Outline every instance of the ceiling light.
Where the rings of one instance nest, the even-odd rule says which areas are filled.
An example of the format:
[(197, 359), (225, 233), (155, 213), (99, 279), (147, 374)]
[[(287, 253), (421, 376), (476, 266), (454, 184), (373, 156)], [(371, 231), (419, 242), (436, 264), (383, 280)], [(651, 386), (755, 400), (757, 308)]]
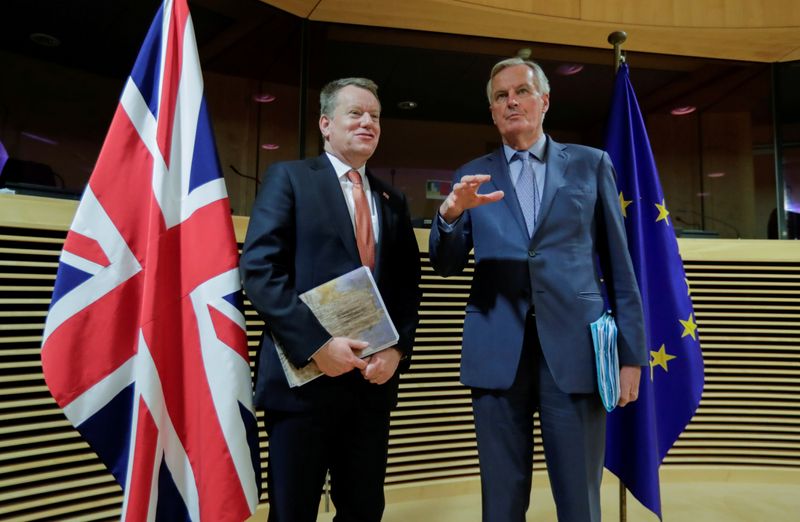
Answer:
[(38, 45), (45, 47), (52, 48), (57, 47), (61, 45), (61, 41), (56, 37), (49, 34), (43, 33), (32, 33), (29, 35), (29, 39)]
[(720, 178), (726, 175), (725, 174), (724, 172), (723, 172), (713, 172), (706, 175), (710, 178)]
[(709, 192), (698, 192), (697, 195), (697, 197), (704, 198), (709, 196), (712, 194)]
[(261, 148), (265, 150), (274, 150), (279, 149), (280, 145), (273, 143), (265, 143), (261, 145)]
[(402, 110), (411, 110), (416, 109), (418, 105), (417, 102), (410, 100), (405, 100), (407, 101), (402, 101), (397, 104), (398, 108)]
[(696, 111), (696, 106), (686, 105), (688, 106), (682, 106), (673, 108), (670, 112), (673, 115), (678, 116), (687, 115), (692, 113)]
[(584, 66), (580, 64), (560, 64), (556, 69), (556, 74), (564, 76), (569, 76), (577, 74), (583, 70)]
[(276, 96), (273, 95), (268, 93), (264, 93), (260, 94), (256, 94), (253, 96), (253, 100), (258, 103), (269, 103), (275, 100)]
[(32, 140), (51, 145), (58, 145), (58, 141), (52, 139), (48, 137), (41, 135), (25, 131), (21, 131), (21, 136), (28, 138)]

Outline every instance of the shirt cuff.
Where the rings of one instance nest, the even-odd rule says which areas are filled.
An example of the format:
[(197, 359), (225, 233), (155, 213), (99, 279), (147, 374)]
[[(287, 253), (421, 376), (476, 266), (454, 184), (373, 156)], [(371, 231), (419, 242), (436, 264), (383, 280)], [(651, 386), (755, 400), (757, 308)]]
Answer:
[(449, 233), (453, 231), (455, 227), (456, 227), (463, 217), (463, 213), (458, 216), (452, 223), (447, 223), (441, 215), (437, 212), (437, 219), (439, 228), (443, 232)]

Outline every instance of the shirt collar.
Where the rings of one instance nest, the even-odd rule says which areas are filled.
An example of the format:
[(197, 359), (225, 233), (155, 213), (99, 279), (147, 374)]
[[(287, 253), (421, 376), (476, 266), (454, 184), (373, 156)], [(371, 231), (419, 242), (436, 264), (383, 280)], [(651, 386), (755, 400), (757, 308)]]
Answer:
[[(542, 136), (527, 150), (532, 154), (540, 161), (544, 163), (544, 155), (546, 150), (547, 140), (547, 136), (543, 133)], [(507, 162), (511, 163), (517, 150), (503, 143), (504, 152)]]
[(340, 160), (340, 159), (326, 151), (326, 154), (334, 169), (339, 179), (346, 178), (347, 173), (352, 170), (356, 170), (359, 174), (363, 182), (365, 178), (365, 165), (362, 165), (359, 169), (354, 169)]

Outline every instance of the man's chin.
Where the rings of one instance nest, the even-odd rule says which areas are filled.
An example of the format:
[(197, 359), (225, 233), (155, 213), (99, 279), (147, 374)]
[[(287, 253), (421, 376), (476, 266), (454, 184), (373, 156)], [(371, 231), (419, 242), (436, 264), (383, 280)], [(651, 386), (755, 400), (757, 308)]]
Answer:
[(506, 127), (502, 130), (502, 134), (507, 135), (520, 135), (531, 132), (533, 130), (531, 126), (527, 125), (523, 122), (517, 122), (514, 124), (504, 126)]
[(357, 147), (354, 149), (360, 156), (371, 157), (373, 154), (376, 148), (376, 146), (372, 146), (372, 144), (369, 145), (371, 146), (365, 146)]

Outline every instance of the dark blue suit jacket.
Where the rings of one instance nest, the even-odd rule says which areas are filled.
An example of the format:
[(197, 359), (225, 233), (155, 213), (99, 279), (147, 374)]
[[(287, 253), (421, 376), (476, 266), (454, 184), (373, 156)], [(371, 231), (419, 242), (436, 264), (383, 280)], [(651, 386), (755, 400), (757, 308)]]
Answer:
[[(270, 333), (285, 347), (289, 359), (297, 366), (304, 366), (310, 358), (331, 336), (299, 298), (299, 294), (361, 266), (352, 223), (337, 175), (324, 153), (317, 158), (273, 164), (267, 171), (252, 211), (240, 264), (246, 294), (266, 323), (257, 360), (255, 403), (259, 408), (289, 411), (305, 411), (357, 395), (368, 398), (377, 407), (392, 407), (396, 402), (398, 375), (382, 386), (370, 385), (357, 370), (336, 378), (322, 377), (295, 389), (289, 388), (278, 359)], [(382, 297), (399, 334), (398, 348), (406, 355), (399, 370), (408, 368), (418, 319), (419, 291), (419, 252), (405, 196), (366, 172), (379, 217), (379, 237), (376, 247), (376, 266), (373, 274)]]
[(557, 385), (565, 393), (589, 393), (596, 390), (596, 373), (589, 324), (603, 313), (605, 295), (615, 316), (619, 331), (618, 344), (621, 364), (647, 365), (648, 360), (644, 334), (641, 300), (627, 247), (625, 231), (611, 163), (603, 151), (583, 146), (557, 143), (548, 137), (546, 153), (546, 175), (537, 227), (529, 240), (522, 213), (509, 174), (508, 164), (501, 149), (466, 164), (456, 172), (455, 181), (468, 174), (491, 174), (492, 180), (480, 187), (481, 194), (501, 190), (505, 192), (503, 200), (466, 211), (451, 232), (446, 232), (437, 213), (430, 235), (430, 257), (435, 270), (443, 277), (461, 273), (473, 248), (476, 265), (464, 323), (461, 380), (468, 386), (491, 389), (508, 389), (514, 380), (522, 348), (526, 313), (534, 305), (538, 333), (543, 352)]

